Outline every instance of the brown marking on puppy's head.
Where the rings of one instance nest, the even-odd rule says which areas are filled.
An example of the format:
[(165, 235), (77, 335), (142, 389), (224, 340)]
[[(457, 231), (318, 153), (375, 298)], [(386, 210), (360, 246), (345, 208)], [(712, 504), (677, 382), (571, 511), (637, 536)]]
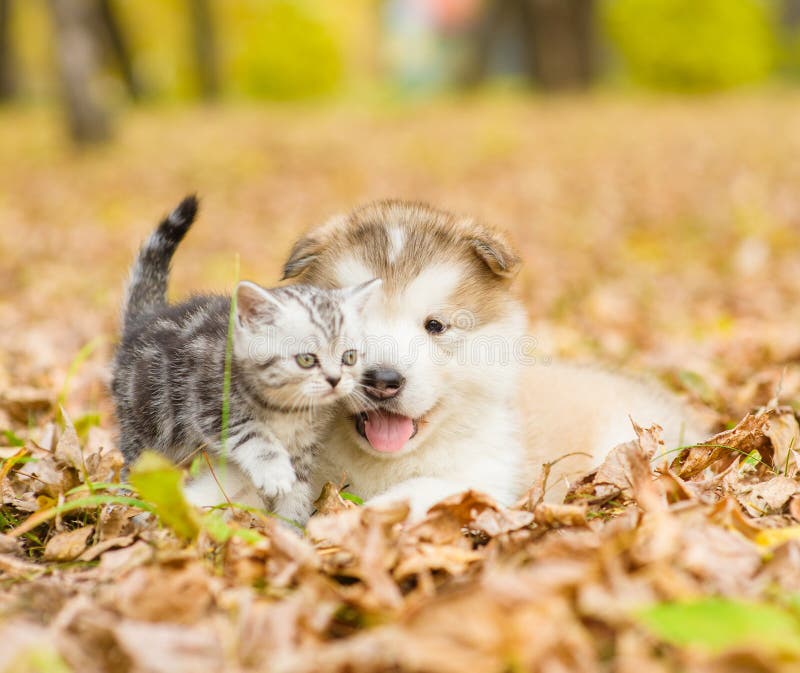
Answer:
[[(402, 289), (424, 269), (435, 264), (462, 265), (466, 272), (456, 295), (472, 305), (484, 304), (483, 309), (491, 309), (493, 289), (505, 297), (507, 281), (519, 270), (520, 260), (505, 236), (499, 232), (468, 218), (459, 218), (451, 214), (420, 203), (397, 201), (381, 201), (364, 206), (345, 216), (338, 216), (306, 234), (295, 244), (284, 267), (283, 279), (294, 279), (325, 287), (334, 287), (364, 281), (367, 275), (384, 279), (386, 293)], [(357, 267), (368, 270), (362, 273), (365, 277), (347, 276), (348, 268), (355, 273)]]

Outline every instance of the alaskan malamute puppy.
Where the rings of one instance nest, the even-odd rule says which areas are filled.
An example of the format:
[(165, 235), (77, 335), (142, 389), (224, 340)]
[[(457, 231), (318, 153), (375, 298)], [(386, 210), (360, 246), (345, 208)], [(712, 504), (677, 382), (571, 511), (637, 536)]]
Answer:
[(588, 468), (618, 443), (634, 438), (630, 417), (642, 426), (656, 422), (664, 427), (667, 448), (701, 439), (706, 433), (677, 400), (659, 388), (600, 370), (536, 361), (528, 351), (532, 340), (526, 337), (526, 314), (509, 287), (521, 261), (504, 235), (479, 223), (416, 203), (385, 200), (331, 220), (297, 241), (284, 267), (284, 278), (329, 288), (356, 285), (377, 277), (384, 281), (363, 313), (367, 322), (365, 394), (361, 408), (339, 415), (314, 471), (317, 489), (326, 481), (346, 481), (349, 490), (368, 500), (408, 498), (417, 517), (435, 501), (470, 487), (490, 494), (503, 503), (511, 504), (531, 485), (540, 464), (574, 452), (578, 455), (561, 462), (553, 477), (558, 495), (564, 492), (565, 476)]

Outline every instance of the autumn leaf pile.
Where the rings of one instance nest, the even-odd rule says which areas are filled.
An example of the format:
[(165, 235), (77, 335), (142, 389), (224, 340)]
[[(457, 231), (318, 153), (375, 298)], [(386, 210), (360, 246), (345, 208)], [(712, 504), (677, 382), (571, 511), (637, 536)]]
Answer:
[[(153, 673), (256, 672), (661, 672), (796, 671), (800, 665), (800, 435), (794, 409), (800, 407), (800, 125), (796, 95), (760, 95), (690, 101), (507, 98), (439, 103), (407, 110), (239, 108), (146, 111), (127, 117), (115, 146), (78, 155), (58, 143), (56, 121), (40, 111), (0, 113), (0, 235), (0, 608), (0, 672)], [(632, 427), (632, 442), (611, 448), (605, 463), (573, 484), (563, 503), (544, 500), (552, 485), (546, 465), (517, 505), (506, 508), (475, 491), (439, 503), (420, 522), (408, 522), (406, 507), (364, 508), (329, 483), (304, 531), (255, 511), (196, 512), (182, 499), (179, 473), (155, 459), (124, 476), (106, 387), (122, 282), (135, 247), (160, 215), (190, 190), (204, 197), (200, 220), (175, 258), (173, 296), (199, 289), (230, 289), (239, 252), (242, 276), (268, 284), (278, 277), (282, 257), (301, 230), (349, 206), (386, 195), (422, 199), (508, 227), (526, 264), (518, 281), (539, 353), (589, 359), (654, 376), (681, 394), (720, 431), (701, 445), (667, 453), (655, 427)]]
[[(171, 516), (158, 517), (158, 497), (141, 503), (128, 495), (115, 495), (122, 459), (105, 434), (92, 428), (82, 444), (68, 417), (61, 432), (48, 424), (39, 439), (6, 450), (2, 478), (3, 513), (17, 523), (0, 538), (5, 646), (0, 659), (6, 670), (35, 665), (45, 653), (66, 670), (99, 671), (472, 671), (731, 670), (730, 666), (748, 666), (747, 670), (789, 670), (800, 663), (800, 483), (800, 452), (796, 451), (800, 428), (790, 408), (765, 408), (701, 445), (665, 455), (658, 428), (635, 428), (638, 439), (614, 448), (601, 466), (574, 485), (563, 504), (546, 503), (547, 467), (518, 505), (507, 509), (479, 492), (462, 493), (434, 506), (422, 521), (409, 524), (407, 505), (367, 509), (344, 499), (330, 483), (317, 502), (318, 511), (302, 534), (286, 523), (242, 512), (212, 519), (190, 512), (197, 526), (180, 526), (179, 491), (163, 494)], [(688, 612), (703, 609), (723, 620), (716, 640), (671, 625), (667, 607)], [(764, 622), (742, 631), (723, 623), (732, 611), (770, 609)], [(769, 636), (776, 621), (785, 631), (779, 642)], [(142, 483), (144, 471), (133, 468), (132, 481)]]

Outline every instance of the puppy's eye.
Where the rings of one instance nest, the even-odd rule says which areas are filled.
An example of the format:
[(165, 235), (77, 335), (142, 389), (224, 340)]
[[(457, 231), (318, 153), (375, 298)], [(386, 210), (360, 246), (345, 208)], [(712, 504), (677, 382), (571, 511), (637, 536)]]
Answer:
[(300, 367), (306, 369), (313, 367), (317, 364), (317, 359), (315, 355), (310, 353), (302, 353), (295, 356), (295, 360)]
[(447, 326), (439, 320), (432, 318), (425, 321), (425, 328), (428, 333), (433, 334), (440, 334), (447, 330)]
[(356, 364), (358, 357), (357, 351), (352, 349), (344, 352), (342, 358), (343, 364), (351, 366)]

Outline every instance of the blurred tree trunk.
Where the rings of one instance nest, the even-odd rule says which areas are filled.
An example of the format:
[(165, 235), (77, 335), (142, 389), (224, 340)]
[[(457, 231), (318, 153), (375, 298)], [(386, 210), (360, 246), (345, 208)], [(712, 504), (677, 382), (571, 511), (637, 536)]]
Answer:
[(529, 21), (528, 45), (532, 58), (532, 74), (542, 87), (549, 89), (586, 86), (591, 83), (595, 73), (594, 0), (528, 0), (531, 14)]
[(491, 53), (498, 43), (511, 32), (520, 41), (522, 66), (527, 76), (544, 89), (554, 89), (587, 86), (592, 80), (596, 70), (596, 54), (594, 34), (595, 0), (490, 0), (478, 25), (475, 38), (475, 57), (466, 76), (466, 81), (471, 84), (485, 79), (489, 73)]
[(481, 18), (476, 27), (474, 37), (474, 52), (463, 78), (465, 84), (469, 86), (478, 84), (486, 79), (490, 74), (490, 69), (493, 51), (506, 26), (510, 23), (518, 25), (525, 22), (528, 8), (517, 0), (489, 0), (486, 4)]
[(11, 24), (11, 0), (0, 0), (0, 102), (13, 98), (16, 93), (17, 80), (16, 82), (15, 66), (10, 34)]
[(217, 97), (219, 92), (219, 77), (218, 73), (215, 35), (212, 15), (209, 0), (189, 0), (193, 47), (201, 95), (206, 99), (212, 99)]
[(137, 101), (142, 98), (142, 89), (134, 68), (130, 49), (111, 0), (97, 0), (97, 19), (110, 52), (120, 69), (127, 90), (132, 100)]
[(94, 5), (90, 0), (49, 0), (55, 35), (55, 46), (61, 83), (63, 102), (72, 138), (78, 143), (91, 143), (106, 140), (110, 135), (110, 126), (108, 114), (93, 89), (93, 81), (97, 75), (98, 46), (92, 29)]
[(783, 0), (780, 15), (781, 23), (782, 27), (791, 31), (800, 25), (800, 0)]

